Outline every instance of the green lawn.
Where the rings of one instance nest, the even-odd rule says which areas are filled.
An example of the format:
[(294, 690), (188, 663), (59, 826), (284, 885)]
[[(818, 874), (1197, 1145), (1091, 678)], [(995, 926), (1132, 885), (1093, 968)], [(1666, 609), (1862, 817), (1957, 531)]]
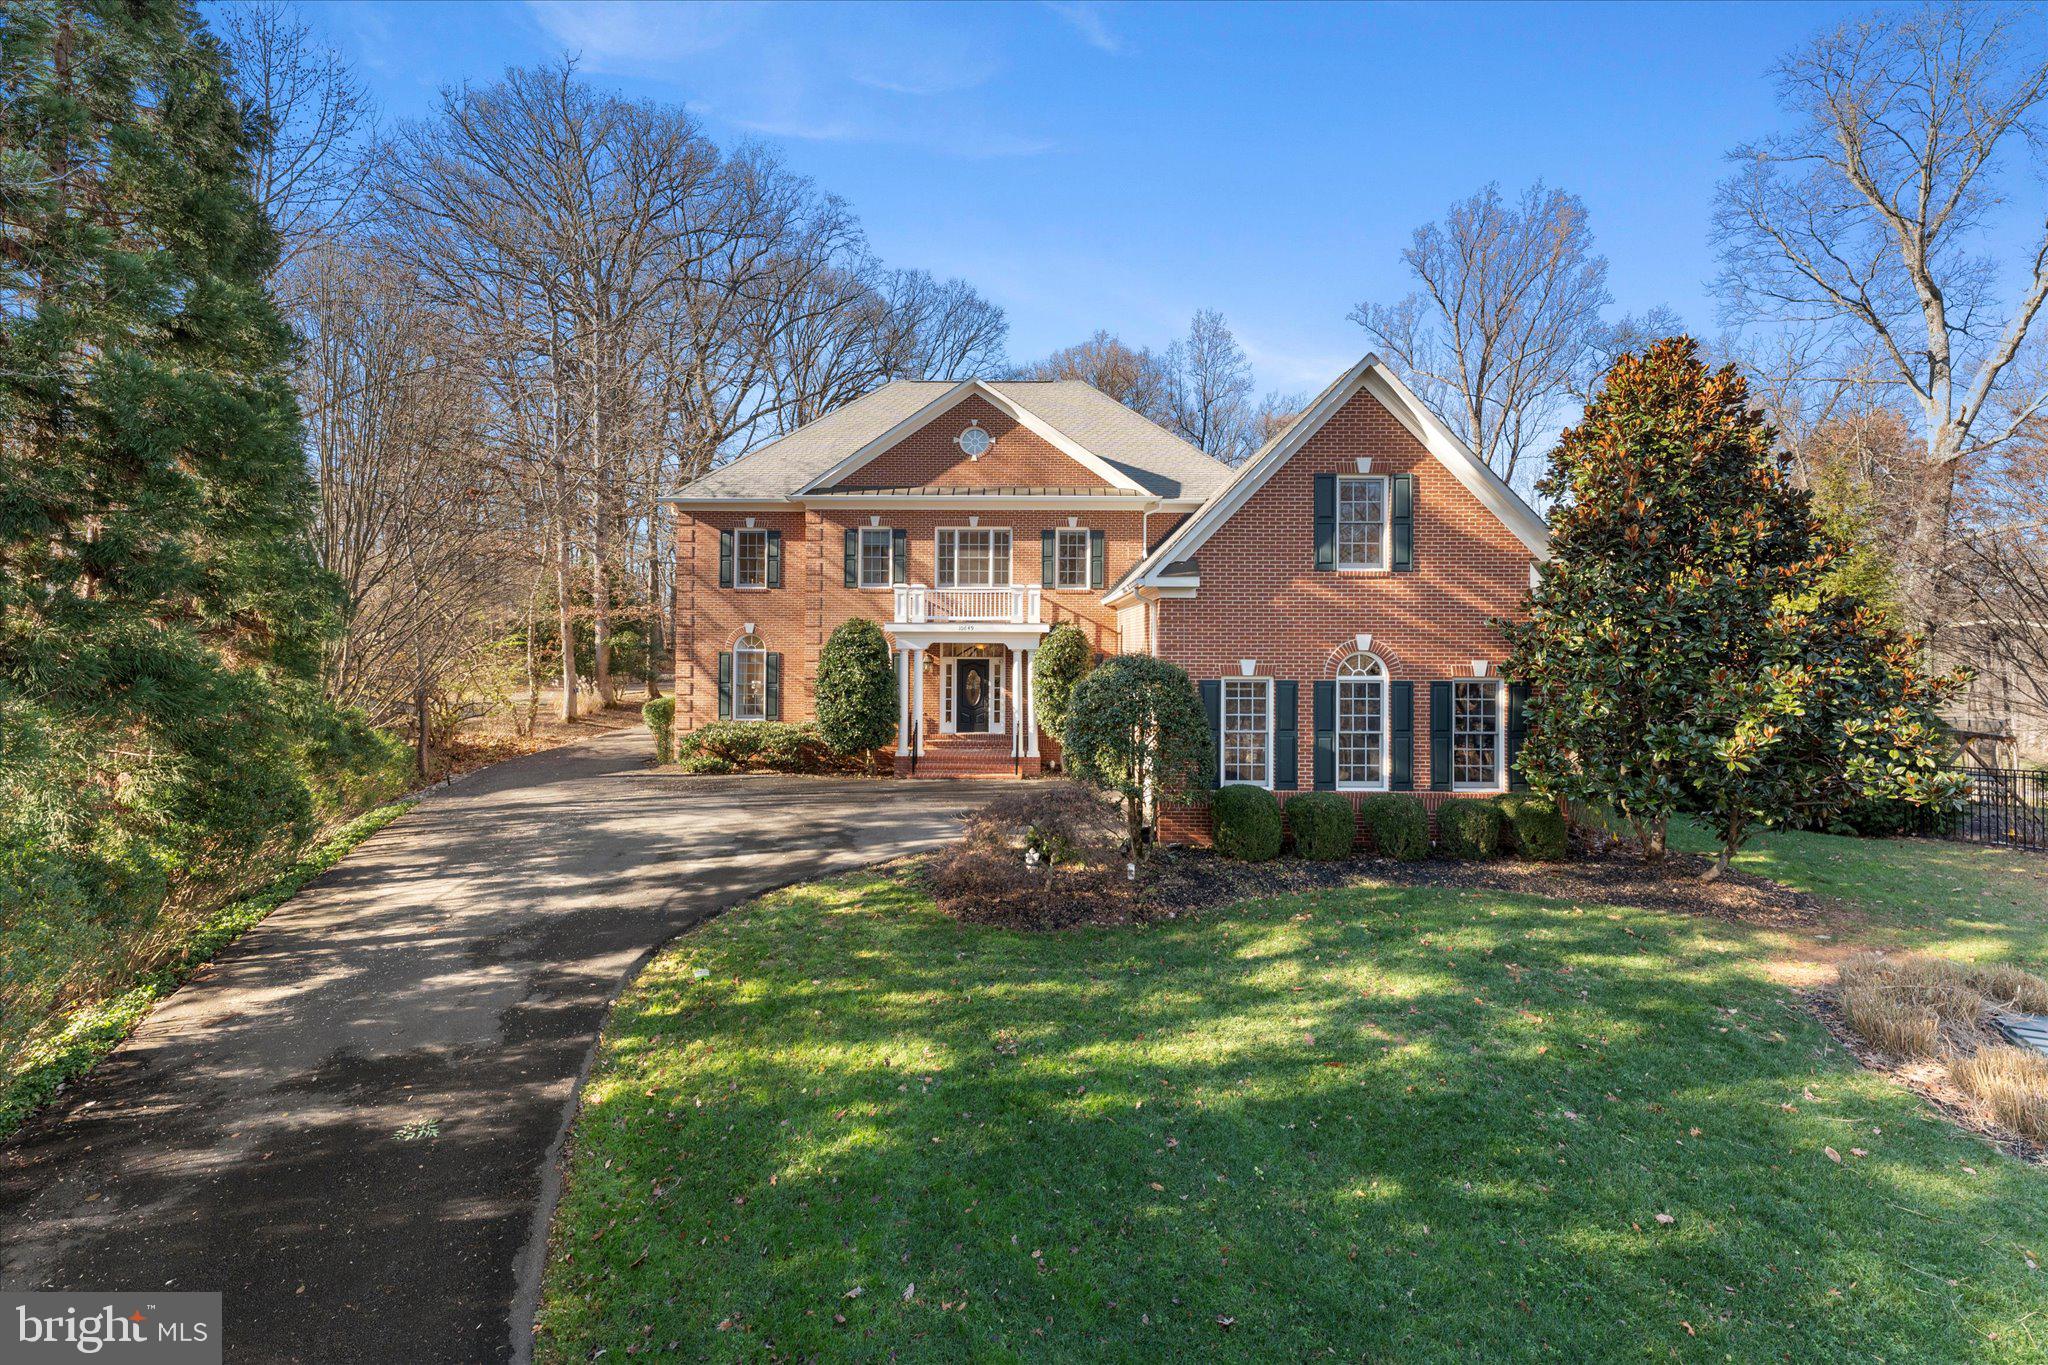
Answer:
[[(1799, 832), (1768, 832), (1754, 838), (1736, 858), (1736, 867), (1822, 897), (1855, 913), (1852, 937), (1873, 946), (1914, 949), (1967, 960), (2015, 962), (2038, 972), (2048, 972), (2048, 857), (2040, 853), (1931, 840), (1869, 840)], [(1700, 852), (1712, 851), (1713, 839), (1692, 822), (1673, 822), (1672, 845)]]
[(1718, 921), (1468, 892), (1368, 888), (1277, 899), (1150, 928), (1025, 935), (956, 925), (900, 879), (871, 874), (774, 895), (703, 927), (660, 957), (619, 1007), (584, 1102), (545, 1287), (539, 1355), (549, 1361), (670, 1348), (684, 1358), (1031, 1359), (1581, 1358), (2042, 1359), (2048, 1344), (2048, 1178), (1937, 1121), (1910, 1094), (1852, 1065), (1765, 975), (1765, 936)]

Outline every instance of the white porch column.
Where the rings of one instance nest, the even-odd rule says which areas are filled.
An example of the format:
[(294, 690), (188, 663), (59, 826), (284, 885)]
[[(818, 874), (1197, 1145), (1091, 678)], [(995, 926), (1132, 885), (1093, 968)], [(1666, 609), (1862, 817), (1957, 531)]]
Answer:
[(899, 757), (909, 755), (911, 670), (915, 653), (907, 648), (900, 651), (899, 684), (899, 723), (896, 753)]
[(925, 713), (924, 696), (924, 671), (923, 666), (924, 650), (920, 648), (911, 652), (911, 662), (914, 669), (913, 698), (913, 713), (917, 730), (916, 754), (922, 756), (924, 748), (922, 724)]
[(1040, 756), (1039, 743), (1039, 728), (1036, 721), (1035, 704), (1035, 647), (1024, 650), (1024, 685), (1022, 709), (1026, 718), (1027, 756), (1035, 758)]
[(1010, 660), (1010, 694), (1007, 721), (1013, 734), (1012, 755), (1023, 754), (1024, 748), (1020, 740), (1026, 720), (1025, 715), (1026, 704), (1023, 695), (1023, 650), (1013, 647), (1009, 650)]

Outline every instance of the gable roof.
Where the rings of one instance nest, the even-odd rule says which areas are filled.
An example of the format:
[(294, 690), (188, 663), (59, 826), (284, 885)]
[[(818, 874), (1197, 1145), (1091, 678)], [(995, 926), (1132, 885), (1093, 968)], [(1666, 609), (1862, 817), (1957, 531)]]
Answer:
[(677, 491), (670, 500), (785, 500), (831, 489), (835, 483), (970, 396), (981, 395), (1124, 494), (1193, 503), (1209, 497), (1229, 480), (1231, 469), (1082, 381), (930, 381), (896, 380), (708, 473)]
[(1459, 438), (1374, 354), (1368, 354), (1333, 382), (1236, 472), (1235, 476), (1149, 554), (1106, 595), (1110, 600), (1140, 585), (1176, 586), (1160, 581), (1187, 578), (1185, 562), (1335, 414), (1362, 390), (1371, 393), (1395, 418), (1539, 559), (1548, 559), (1547, 522)]

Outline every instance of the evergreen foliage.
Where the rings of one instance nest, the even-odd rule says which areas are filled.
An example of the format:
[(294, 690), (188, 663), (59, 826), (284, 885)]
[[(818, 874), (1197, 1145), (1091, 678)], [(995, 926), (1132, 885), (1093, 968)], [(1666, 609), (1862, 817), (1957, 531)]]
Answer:
[(1466, 859), (1485, 859), (1493, 857), (1500, 849), (1504, 813), (1491, 799), (1453, 798), (1440, 803), (1436, 811), (1439, 852), (1448, 857)]
[(1185, 670), (1149, 655), (1122, 655), (1089, 672), (1073, 690), (1061, 738), (1065, 767), (1074, 779), (1119, 797), (1124, 804), (1128, 842), (1134, 858), (1144, 856), (1147, 807), (1185, 798), (1212, 770), (1215, 756), (1199, 692)]
[(1349, 856), (1355, 841), (1357, 818), (1351, 801), (1335, 792), (1313, 791), (1294, 795), (1283, 806), (1286, 827), (1292, 836), (1296, 855), (1312, 860), (1337, 860)]
[(869, 755), (889, 743), (895, 733), (898, 717), (897, 683), (889, 645), (880, 627), (868, 618), (852, 618), (834, 629), (821, 654), (815, 691), (818, 728), (825, 742), (837, 755)]
[(1505, 672), (1529, 685), (1531, 728), (1520, 754), (1521, 769), (1536, 791), (1614, 810), (1634, 828), (1648, 856), (1662, 855), (1666, 818), (1676, 810), (1698, 811), (1722, 834), (1721, 866), (1753, 829), (1839, 810), (1856, 797), (1895, 794), (1910, 800), (1951, 801), (1932, 710), (1957, 684), (1919, 668), (1917, 643), (1887, 628), (1875, 612), (1828, 587), (1827, 575), (1842, 551), (1798, 488), (1735, 368), (1708, 371), (1690, 338), (1671, 338), (1618, 360), (1579, 424), (1562, 435), (1541, 490), (1552, 500), (1551, 551), (1522, 622), (1504, 623), (1512, 651)]
[(657, 764), (667, 764), (673, 762), (673, 727), (675, 703), (673, 697), (659, 697), (648, 700), (642, 707), (643, 717), (653, 737)]
[(1426, 857), (1429, 851), (1429, 820), (1427, 810), (1419, 797), (1405, 793), (1384, 793), (1367, 797), (1360, 805), (1360, 817), (1378, 856), (1404, 861), (1415, 861)]
[(1234, 784), (1216, 791), (1212, 806), (1212, 825), (1215, 848), (1223, 856), (1243, 861), (1262, 862), (1278, 857), (1283, 843), (1283, 822), (1279, 804), (1272, 792), (1257, 786)]
[(1093, 648), (1084, 632), (1071, 622), (1063, 622), (1052, 629), (1041, 643), (1033, 663), (1033, 702), (1038, 723), (1048, 734), (1063, 734), (1073, 689), (1096, 665)]
[(17, 946), (32, 939), (69, 966), (49, 993), (0, 998), (10, 1030), (46, 1006), (123, 988), (182, 928), (158, 920), (168, 897), (188, 919), (281, 864), (324, 822), (388, 796), (403, 782), (402, 754), (358, 716), (334, 710), (318, 692), (320, 650), (339, 622), (339, 594), (312, 552), (313, 500), (289, 378), (293, 339), (263, 289), (275, 238), (245, 185), (250, 136), (227, 89), (221, 55), (189, 4), (166, 0), (121, 4), (26, 0), (0, 21), (0, 199), (7, 222), (0, 271), (0, 579), (0, 934)]
[(1568, 856), (1570, 847), (1570, 824), (1553, 799), (1535, 793), (1513, 793), (1493, 799), (1502, 816), (1502, 849), (1543, 861), (1562, 861)]

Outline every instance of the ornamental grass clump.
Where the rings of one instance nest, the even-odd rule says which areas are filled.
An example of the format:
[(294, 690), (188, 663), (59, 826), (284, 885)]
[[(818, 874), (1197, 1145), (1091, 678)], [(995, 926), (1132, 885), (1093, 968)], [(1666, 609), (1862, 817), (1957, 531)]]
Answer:
[(1837, 1000), (1851, 1029), (1880, 1049), (1903, 1058), (1935, 1057), (1957, 1049), (1956, 1042), (1971, 1037), (1988, 1003), (1970, 981), (1971, 969), (1945, 960), (1914, 955), (1887, 957), (1876, 954), (1861, 954), (1843, 963), (1838, 972)]
[(2000, 1045), (1983, 1047), (1967, 1057), (1959, 1057), (1950, 1063), (1949, 1076), (1959, 1088), (1983, 1104), (2000, 1123), (2037, 1142), (2048, 1142), (2048, 1058), (2026, 1048)]

